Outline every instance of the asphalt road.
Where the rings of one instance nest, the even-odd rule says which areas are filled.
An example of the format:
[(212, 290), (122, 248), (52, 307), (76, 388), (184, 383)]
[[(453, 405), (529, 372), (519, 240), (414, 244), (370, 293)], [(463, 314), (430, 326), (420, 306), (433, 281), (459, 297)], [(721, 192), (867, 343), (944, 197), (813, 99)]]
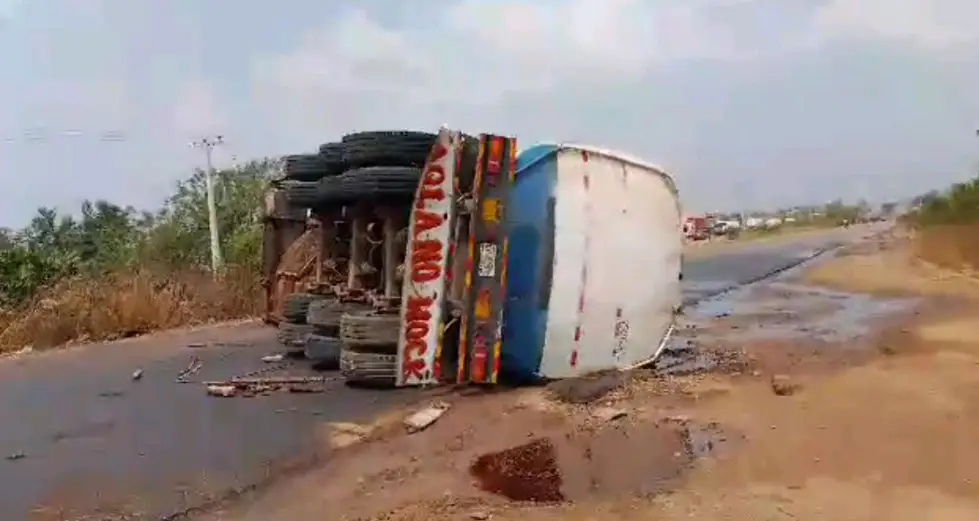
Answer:
[[(413, 391), (385, 392), (350, 389), (337, 382), (324, 394), (281, 394), (249, 399), (206, 398), (201, 385), (175, 383), (175, 378), (196, 355), (203, 364), (198, 379), (223, 379), (261, 369), (260, 357), (277, 350), (272, 329), (257, 325), (243, 325), (183, 333), (168, 333), (142, 339), (41, 354), (0, 361), (0, 458), (0, 500), (0, 519), (73, 519), (70, 513), (100, 511), (104, 520), (115, 508), (146, 513), (150, 520), (202, 503), (222, 491), (260, 481), (282, 462), (310, 461), (323, 422), (357, 421), (418, 397)], [(792, 265), (816, 250), (865, 235), (868, 229), (849, 229), (798, 239), (748, 246), (689, 261), (685, 267), (684, 295), (688, 302)], [(138, 369), (145, 371), (142, 379), (134, 382), (131, 374)], [(290, 372), (309, 371), (299, 362)]]

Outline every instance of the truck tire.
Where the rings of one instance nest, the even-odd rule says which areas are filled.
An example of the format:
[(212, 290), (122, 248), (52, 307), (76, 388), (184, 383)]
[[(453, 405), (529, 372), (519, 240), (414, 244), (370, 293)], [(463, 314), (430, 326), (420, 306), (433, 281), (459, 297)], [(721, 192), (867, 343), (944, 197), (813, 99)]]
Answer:
[(374, 166), (406, 166), (423, 167), (438, 135), (425, 132), (403, 131), (372, 131), (348, 134), (342, 138), (345, 160), (349, 168), (354, 168)]
[(307, 359), (315, 362), (319, 369), (324, 370), (335, 370), (339, 368), (340, 354), (343, 344), (338, 338), (319, 335), (314, 333), (307, 335), (304, 350), (304, 354)]
[(303, 154), (301, 155), (291, 155), (286, 157), (284, 161), (284, 174), (286, 179), (301, 181), (317, 181), (327, 174), (326, 161), (318, 154)]
[(334, 176), (343, 173), (348, 167), (344, 155), (345, 148), (343, 143), (338, 143), (333, 142), (320, 145), (319, 150), (319, 154), (324, 164), (326, 176)]
[(317, 182), (299, 181), (288, 181), (285, 186), (285, 196), (290, 206), (301, 208), (310, 208), (315, 206), (318, 200), (319, 192), (319, 185)]
[(365, 312), (349, 312), (342, 315), (340, 323), (340, 337), (344, 344), (359, 351), (380, 354), (396, 354), (401, 321), (399, 314), (378, 314), (372, 311)]
[(343, 194), (342, 187), (342, 176), (332, 176), (330, 177), (325, 177), (319, 181), (317, 188), (316, 203), (316, 207), (324, 207), (342, 205), (347, 201)]
[(307, 293), (294, 293), (287, 296), (283, 305), (283, 315), (286, 320), (292, 323), (299, 324), (305, 324), (308, 311), (310, 304), (314, 301), (323, 299), (324, 296)]
[(397, 359), (396, 354), (383, 354), (364, 352), (345, 346), (340, 353), (339, 367), (341, 374), (348, 383), (378, 387), (394, 387), (396, 383)]
[(331, 299), (322, 299), (310, 303), (307, 313), (306, 322), (314, 327), (315, 333), (330, 336), (334, 336), (339, 334), (340, 323), (342, 315), (349, 312), (361, 312), (370, 309), (365, 305), (341, 302)]
[(339, 177), (341, 197), (344, 203), (369, 202), (375, 203), (412, 201), (415, 196), (421, 174), (421, 169), (412, 167), (367, 167), (350, 170)]
[(304, 348), (307, 336), (313, 332), (313, 327), (306, 324), (299, 324), (287, 322), (281, 322), (278, 327), (278, 333), (277, 338), (280, 343), (291, 348)]

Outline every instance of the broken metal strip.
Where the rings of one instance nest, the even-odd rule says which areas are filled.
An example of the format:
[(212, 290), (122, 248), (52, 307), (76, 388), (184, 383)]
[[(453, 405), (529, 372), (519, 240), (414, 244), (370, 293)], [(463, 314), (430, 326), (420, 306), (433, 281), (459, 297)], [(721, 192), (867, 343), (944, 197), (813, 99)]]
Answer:
[(466, 366), (465, 382), (497, 384), (502, 338), (502, 324), (506, 293), (506, 269), (508, 254), (508, 238), (505, 226), (509, 192), (515, 175), (514, 170), (516, 139), (483, 134), (480, 141), (480, 157), (474, 189), (476, 209), (471, 221), (469, 271), (467, 275), (468, 289), (464, 319), (466, 323), (460, 342), (464, 349)]

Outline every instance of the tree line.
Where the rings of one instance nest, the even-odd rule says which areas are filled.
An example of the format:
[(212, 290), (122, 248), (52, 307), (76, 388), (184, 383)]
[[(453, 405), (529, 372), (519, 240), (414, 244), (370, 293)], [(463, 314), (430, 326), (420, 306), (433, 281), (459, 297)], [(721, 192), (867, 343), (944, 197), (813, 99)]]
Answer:
[[(60, 213), (49, 207), (41, 207), (27, 226), (20, 230), (0, 229), (0, 310), (13, 310), (27, 305), (43, 290), (67, 279), (83, 277), (95, 278), (125, 271), (152, 270), (161, 273), (209, 269), (210, 251), (205, 173), (198, 170), (180, 183), (158, 211), (142, 211), (105, 200), (85, 201), (76, 214)], [(262, 241), (261, 200), (268, 181), (278, 173), (280, 164), (276, 159), (261, 159), (230, 169), (218, 170), (215, 175), (217, 203), (223, 251), (229, 268), (259, 273)]]

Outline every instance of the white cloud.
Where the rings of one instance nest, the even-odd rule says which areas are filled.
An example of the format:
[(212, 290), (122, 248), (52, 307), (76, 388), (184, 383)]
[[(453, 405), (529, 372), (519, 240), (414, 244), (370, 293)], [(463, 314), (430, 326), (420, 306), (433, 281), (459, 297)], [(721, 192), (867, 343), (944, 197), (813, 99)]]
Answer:
[[(601, 0), (457, 0), (421, 26), (395, 27), (383, 25), (362, 10), (344, 10), (325, 26), (304, 35), (293, 49), (283, 54), (267, 55), (253, 61), (253, 90), (258, 103), (274, 121), (283, 121), (321, 132), (353, 123), (368, 125), (388, 120), (432, 126), (439, 118), (426, 116), (434, 110), (475, 108), (482, 111), (518, 97), (573, 97), (578, 93), (639, 84), (677, 64), (700, 60), (753, 63), (830, 44), (851, 41), (907, 42), (935, 50), (979, 41), (979, 4), (971, 0), (830, 0), (816, 8), (803, 9), (768, 0), (689, 0), (685, 1)], [(800, 30), (766, 29), (774, 24), (790, 27), (797, 16)]]
[(706, 17), (709, 7), (728, 2), (653, 3), (636, 0), (503, 0), (496, 2), (461, 0), (422, 26), (394, 29), (382, 25), (360, 10), (348, 10), (321, 29), (305, 35), (289, 53), (264, 56), (253, 63), (254, 96), (270, 117), (319, 132), (361, 124), (399, 121), (405, 124), (433, 126), (445, 117), (432, 112), (442, 108), (485, 110), (517, 96), (562, 96), (585, 90), (633, 84), (665, 65), (688, 59), (742, 59), (750, 56), (738, 49), (734, 31)]
[(882, 40), (906, 43), (930, 50), (943, 50), (979, 42), (979, 3), (971, 0), (833, 0), (817, 10), (812, 21), (813, 36), (819, 41), (845, 39), (850, 40)]

